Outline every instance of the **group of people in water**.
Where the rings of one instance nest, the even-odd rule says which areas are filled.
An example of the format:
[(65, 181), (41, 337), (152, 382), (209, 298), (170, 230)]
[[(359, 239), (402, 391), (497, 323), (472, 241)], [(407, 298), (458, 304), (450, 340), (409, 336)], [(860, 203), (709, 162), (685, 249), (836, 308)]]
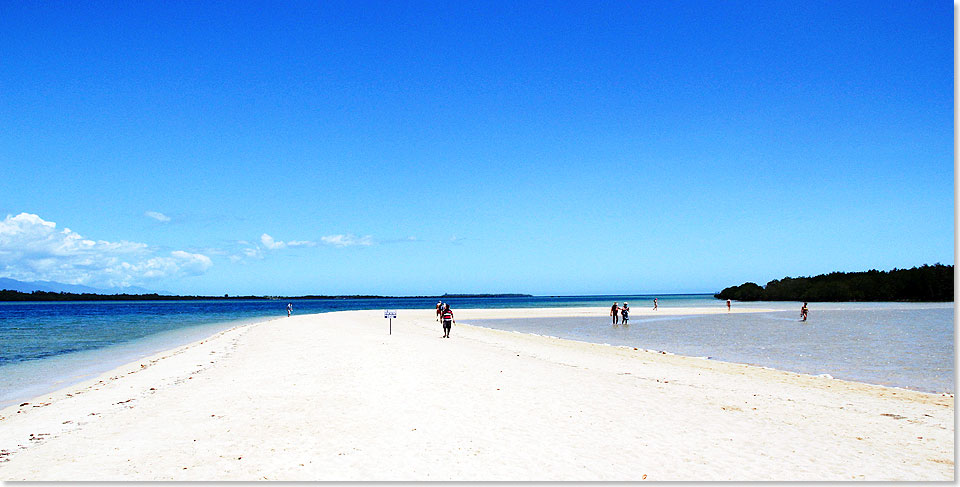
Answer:
[(622, 322), (625, 326), (629, 319), (629, 306), (627, 302), (624, 302), (622, 307), (619, 306), (617, 302), (614, 302), (610, 310), (610, 316), (612, 316), (613, 324), (616, 325), (618, 324), (618, 320), (622, 317)]
[[(613, 325), (624, 324), (624, 325), (628, 324), (629, 316), (629, 306), (627, 302), (624, 302), (622, 307), (616, 302), (614, 302), (610, 309), (610, 315), (612, 318)], [(807, 322), (808, 311), (807, 302), (804, 302), (800, 312), (801, 322)], [(658, 299), (654, 297), (652, 310), (658, 310)], [(726, 299), (726, 305), (728, 312), (731, 311), (731, 299)]]
[[(614, 302), (610, 310), (610, 314), (614, 325), (623, 324), (628, 324), (630, 307), (628, 303), (624, 302), (622, 307), (616, 302)], [(658, 310), (658, 299), (654, 297), (652, 310)]]

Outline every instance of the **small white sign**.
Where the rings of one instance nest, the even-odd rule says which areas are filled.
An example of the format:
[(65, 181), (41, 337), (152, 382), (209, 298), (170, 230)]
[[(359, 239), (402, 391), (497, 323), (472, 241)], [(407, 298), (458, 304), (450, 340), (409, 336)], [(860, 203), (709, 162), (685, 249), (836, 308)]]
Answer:
[(397, 316), (397, 312), (393, 310), (385, 310), (384, 313), (384, 318), (396, 318)]

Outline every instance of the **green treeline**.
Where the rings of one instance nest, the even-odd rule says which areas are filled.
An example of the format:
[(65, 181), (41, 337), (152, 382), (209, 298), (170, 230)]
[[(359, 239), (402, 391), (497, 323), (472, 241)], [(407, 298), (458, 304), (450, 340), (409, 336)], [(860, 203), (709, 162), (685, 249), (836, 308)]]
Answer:
[(934, 264), (908, 269), (894, 269), (890, 271), (836, 272), (811, 277), (785, 278), (768, 282), (764, 288), (752, 282), (730, 287), (714, 295), (718, 299), (729, 299), (743, 301), (798, 301), (821, 302), (854, 301), (914, 301), (937, 302), (954, 301), (954, 282), (953, 265)]

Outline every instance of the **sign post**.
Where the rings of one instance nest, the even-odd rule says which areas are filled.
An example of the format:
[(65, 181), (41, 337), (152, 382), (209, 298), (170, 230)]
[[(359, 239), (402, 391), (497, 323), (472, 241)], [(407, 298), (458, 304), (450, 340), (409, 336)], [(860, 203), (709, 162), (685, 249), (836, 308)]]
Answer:
[(397, 312), (394, 310), (385, 310), (384, 313), (384, 318), (388, 318), (390, 320), (389, 323), (389, 334), (392, 335), (392, 319), (397, 317)]

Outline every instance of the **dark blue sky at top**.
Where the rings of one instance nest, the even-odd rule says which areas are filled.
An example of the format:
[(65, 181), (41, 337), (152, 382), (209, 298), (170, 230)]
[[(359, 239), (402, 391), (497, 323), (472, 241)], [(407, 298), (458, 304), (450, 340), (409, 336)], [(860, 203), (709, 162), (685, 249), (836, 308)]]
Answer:
[[(9, 176), (0, 185), (0, 214), (32, 213), (94, 239), (144, 242), (160, 250), (184, 249), (214, 258), (207, 273), (161, 284), (186, 291), (427, 293), (437, 291), (542, 293), (708, 291), (747, 280), (953, 261), (953, 8), (946, 2), (485, 2), (270, 2), (4, 3), (0, 38), (0, 160)], [(327, 234), (371, 235), (369, 245), (286, 249), (250, 260), (226, 260), (241, 240), (255, 242), (264, 232), (277, 239), (319, 242)], [(173, 218), (167, 225), (152, 225), (143, 212), (159, 211)]]

